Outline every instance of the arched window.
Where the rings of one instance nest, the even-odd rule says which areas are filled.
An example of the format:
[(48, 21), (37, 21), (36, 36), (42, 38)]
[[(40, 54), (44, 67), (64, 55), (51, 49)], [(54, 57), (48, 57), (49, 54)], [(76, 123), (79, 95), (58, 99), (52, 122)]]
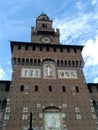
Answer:
[(24, 91), (24, 85), (22, 85), (21, 84), (20, 89), (21, 92)]
[(50, 84), (49, 88), (49, 92), (52, 92), (52, 86)]
[(72, 61), (72, 67), (75, 67), (75, 63), (76, 62)]
[(29, 65), (29, 59), (26, 59), (26, 65)]
[(30, 66), (34, 65), (33, 64), (33, 59), (30, 59)]
[(63, 93), (64, 92), (66, 92), (66, 90), (65, 86), (62, 86)]
[(25, 60), (26, 59), (22, 58), (22, 65), (25, 65)]
[(63, 60), (61, 60), (61, 67), (63, 67)]
[(35, 85), (35, 90), (37, 93), (38, 89), (38, 85)]
[(69, 59), (68, 63), (68, 67), (71, 67), (71, 61)]
[(67, 67), (67, 61), (65, 59), (65, 67)]

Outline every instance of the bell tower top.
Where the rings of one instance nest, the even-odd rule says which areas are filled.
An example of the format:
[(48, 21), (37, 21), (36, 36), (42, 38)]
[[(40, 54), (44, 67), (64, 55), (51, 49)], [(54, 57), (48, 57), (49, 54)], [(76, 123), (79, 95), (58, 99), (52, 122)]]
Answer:
[(38, 16), (37, 20), (47, 20), (45, 21), (50, 20), (48, 16), (46, 14), (42, 13), (42, 14)]
[(42, 14), (39, 16), (38, 17), (36, 20), (36, 29), (40, 31), (40, 30), (47, 31), (54, 31), (54, 29), (52, 27), (52, 20), (50, 20), (48, 16), (46, 14)]
[(57, 29), (55, 30), (52, 26), (53, 21), (51, 20), (50, 19), (46, 14), (43, 13), (39, 15), (36, 20), (36, 26), (31, 28), (31, 42), (34, 43), (46, 43), (59, 44), (59, 29)]

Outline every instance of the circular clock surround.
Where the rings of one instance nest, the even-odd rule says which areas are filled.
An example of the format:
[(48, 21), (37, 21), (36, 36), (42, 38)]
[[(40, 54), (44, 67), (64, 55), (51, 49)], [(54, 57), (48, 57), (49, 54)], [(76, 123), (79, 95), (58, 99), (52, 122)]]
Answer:
[(51, 43), (52, 41), (51, 37), (49, 36), (42, 36), (40, 40), (42, 43)]

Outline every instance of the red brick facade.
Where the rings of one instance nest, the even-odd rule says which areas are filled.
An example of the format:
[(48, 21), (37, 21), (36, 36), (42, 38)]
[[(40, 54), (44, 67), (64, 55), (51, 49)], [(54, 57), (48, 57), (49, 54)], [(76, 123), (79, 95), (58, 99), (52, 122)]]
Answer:
[(12, 77), (11, 86), (9, 96), (10, 101), (7, 105), (6, 110), (4, 117), (6, 123), (5, 130), (27, 130), (29, 127), (29, 118), (31, 111), (33, 115), (32, 119), (33, 129), (38, 130), (78, 130), (96, 130), (96, 117), (95, 112), (91, 112), (91, 108), (93, 107), (91, 99), (84, 76), (83, 72), (83, 68), (84, 62), (81, 53), (83, 46), (65, 45), (60, 45), (59, 38), (59, 28), (55, 31), (52, 27), (52, 22), (47, 15), (41, 14), (36, 21), (36, 27), (31, 27), (31, 42), (21, 42), (11, 41), (12, 63), (13, 70)]

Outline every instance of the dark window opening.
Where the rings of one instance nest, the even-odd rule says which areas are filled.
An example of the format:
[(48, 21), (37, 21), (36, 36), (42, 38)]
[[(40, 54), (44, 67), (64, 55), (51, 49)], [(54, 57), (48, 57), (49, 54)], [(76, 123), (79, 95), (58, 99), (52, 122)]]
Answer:
[(21, 61), (20, 58), (17, 59), (18, 64), (19, 66)]
[(21, 92), (24, 91), (24, 85), (22, 85), (21, 84), (20, 89)]
[(33, 50), (35, 51), (35, 46), (33, 46), (32, 49)]
[(78, 61), (76, 61), (76, 67), (78, 67)]
[(32, 67), (33, 63), (33, 60), (31, 58), (30, 60), (30, 64)]
[(60, 52), (63, 52), (63, 48), (60, 48)]
[(25, 65), (25, 59), (22, 59), (22, 65)]
[(42, 47), (40, 47), (40, 51), (42, 51)]
[(37, 63), (37, 60), (35, 58), (34, 60), (34, 64), (36, 67)]
[(39, 58), (38, 60), (38, 66), (42, 65), (41, 64), (41, 62)]
[(17, 61), (16, 63), (16, 58), (13, 58), (12, 60), (12, 64), (15, 65), (16, 65)]
[(21, 46), (19, 44), (18, 47), (19, 51), (21, 48)]
[(76, 86), (76, 87), (76, 91), (78, 94), (79, 90), (78, 86)]
[(28, 50), (28, 46), (25, 46), (25, 50)]
[(79, 67), (81, 68), (83, 64), (82, 65), (82, 61), (80, 61), (80, 66)]
[(65, 67), (67, 67), (67, 61), (65, 59)]
[(47, 51), (49, 51), (49, 47), (47, 47)]
[(96, 87), (98, 93), (98, 84)]
[(1, 99), (0, 101), (0, 110), (2, 108)]
[(61, 67), (63, 67), (63, 60), (61, 60)]
[(29, 59), (26, 59), (26, 65), (29, 65)]
[(75, 47), (74, 50), (75, 54), (77, 51)]
[(42, 28), (47, 28), (47, 26), (44, 22), (42, 25)]
[(57, 66), (59, 66), (59, 60), (57, 60)]
[(42, 20), (45, 21), (45, 17), (43, 17)]
[(56, 52), (56, 48), (54, 46), (53, 51)]
[(62, 86), (63, 93), (64, 92), (66, 92), (65, 86)]
[(8, 85), (5, 86), (5, 90), (7, 93), (10, 89), (10, 86)]
[(94, 108), (96, 105), (96, 101), (94, 99), (93, 102)]
[(38, 85), (35, 85), (35, 90), (37, 93), (38, 89)]
[(2, 103), (2, 109), (5, 109), (6, 107), (7, 102), (5, 98)]
[(89, 93), (92, 93), (93, 92), (90, 86), (88, 86)]
[(52, 92), (52, 86), (49, 86), (49, 92)]
[(68, 61), (68, 66), (71, 67), (71, 61)]
[(67, 52), (70, 52), (70, 50), (71, 49), (67, 48)]
[(75, 67), (75, 64), (73, 60), (72, 63), (72, 67)]

